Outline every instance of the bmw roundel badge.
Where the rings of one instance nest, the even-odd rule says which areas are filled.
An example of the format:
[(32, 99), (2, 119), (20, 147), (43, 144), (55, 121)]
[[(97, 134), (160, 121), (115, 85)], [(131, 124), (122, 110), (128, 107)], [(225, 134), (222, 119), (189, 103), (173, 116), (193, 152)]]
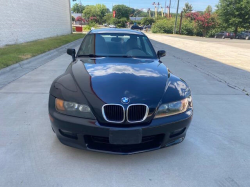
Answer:
[(128, 99), (130, 98), (124, 97), (121, 99), (121, 102), (124, 104), (128, 104), (130, 100)]

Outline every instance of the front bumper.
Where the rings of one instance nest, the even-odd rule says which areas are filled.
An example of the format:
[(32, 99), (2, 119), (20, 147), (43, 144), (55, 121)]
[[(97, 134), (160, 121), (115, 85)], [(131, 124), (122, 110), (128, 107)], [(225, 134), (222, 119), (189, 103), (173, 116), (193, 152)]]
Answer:
[[(92, 120), (79, 118), (60, 114), (54, 110), (49, 110), (49, 113), (53, 131), (55, 132), (59, 140), (64, 144), (76, 148), (95, 151), (108, 153), (119, 154), (131, 154), (154, 150), (166, 147), (180, 143), (184, 140), (186, 133), (191, 121), (193, 113), (191, 108), (184, 113), (169, 117), (164, 118), (154, 119), (149, 125), (140, 127), (141, 126), (123, 128), (101, 126), (96, 120)], [(137, 144), (126, 144), (122, 145), (110, 144), (109, 140), (110, 132), (117, 129), (121, 131), (126, 131), (127, 135), (131, 131), (140, 130), (142, 138), (141, 143)]]

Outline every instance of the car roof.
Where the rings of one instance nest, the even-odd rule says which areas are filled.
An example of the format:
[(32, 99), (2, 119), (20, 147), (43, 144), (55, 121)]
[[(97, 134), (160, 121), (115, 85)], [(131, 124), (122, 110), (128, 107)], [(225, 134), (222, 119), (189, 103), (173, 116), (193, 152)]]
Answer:
[(105, 28), (103, 29), (94, 29), (89, 32), (89, 34), (100, 34), (107, 33), (111, 34), (112, 33), (127, 34), (143, 35), (145, 35), (142, 32), (129, 29), (125, 29), (113, 28)]

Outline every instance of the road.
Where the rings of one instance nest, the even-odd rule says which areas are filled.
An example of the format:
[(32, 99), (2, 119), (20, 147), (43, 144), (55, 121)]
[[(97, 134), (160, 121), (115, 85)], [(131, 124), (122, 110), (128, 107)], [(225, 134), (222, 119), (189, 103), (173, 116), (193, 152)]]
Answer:
[[(51, 130), (47, 107), (50, 84), (59, 75), (63, 73), (71, 60), (70, 56), (64, 54), (33, 70), (0, 89), (0, 186), (8, 187), (17, 186), (37, 186), (56, 186), (121, 187), (133, 186), (162, 187), (170, 186), (187, 187), (213, 186), (217, 187), (250, 187), (250, 135), (250, 120), (249, 116), (250, 98), (245, 92), (235, 88), (222, 81), (205, 69), (199, 68), (199, 64), (195, 65), (189, 62), (193, 60), (198, 63), (197, 58), (201, 58), (200, 56), (169, 45), (168, 39), (157, 42), (158, 35), (150, 35), (155, 49), (165, 49), (168, 55), (161, 59), (171, 70), (175, 74), (185, 79), (192, 89), (194, 104), (194, 116), (185, 141), (181, 144), (164, 149), (151, 152), (127, 156), (105, 154), (80, 150), (62, 145)], [(224, 64), (217, 62), (217, 68), (224, 68)], [(213, 59), (202, 57), (208, 62), (215, 63)]]
[(227, 46), (235, 47), (245, 49), (250, 49), (250, 40), (238, 39), (232, 39), (232, 40), (228, 38), (224, 39), (216, 38), (218, 39), (212, 38), (196, 37), (192, 36), (176, 35), (168, 35), (168, 37), (170, 37), (182, 39), (194, 41), (199, 41), (208, 43), (212, 43), (221, 44)]

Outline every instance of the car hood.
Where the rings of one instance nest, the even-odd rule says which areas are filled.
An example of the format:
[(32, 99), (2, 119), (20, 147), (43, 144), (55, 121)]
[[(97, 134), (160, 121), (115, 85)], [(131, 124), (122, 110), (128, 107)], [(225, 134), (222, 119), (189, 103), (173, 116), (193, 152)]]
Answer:
[(161, 100), (167, 88), (168, 70), (165, 65), (159, 62), (159, 60), (146, 60), (130, 58), (100, 58), (96, 59), (87, 58), (77, 59), (76, 63), (72, 65), (72, 73), (78, 85), (92, 106), (98, 100), (102, 103), (112, 103), (121, 104), (121, 97), (128, 97), (130, 100), (130, 104), (137, 103), (142, 103), (146, 104), (150, 107), (156, 107)]

